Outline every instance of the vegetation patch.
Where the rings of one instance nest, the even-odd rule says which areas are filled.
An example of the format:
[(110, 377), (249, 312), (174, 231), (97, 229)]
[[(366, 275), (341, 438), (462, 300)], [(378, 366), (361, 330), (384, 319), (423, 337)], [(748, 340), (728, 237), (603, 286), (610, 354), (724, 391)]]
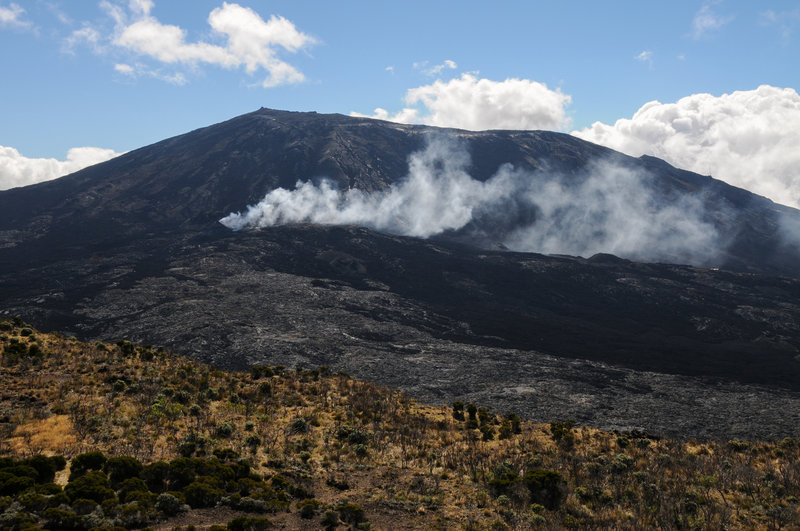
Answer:
[[(798, 529), (800, 489), (800, 443), (795, 437), (772, 441), (681, 441), (656, 438), (640, 432), (604, 432), (563, 420), (539, 425), (470, 402), (432, 408), (415, 402), (403, 394), (327, 370), (260, 366), (244, 373), (223, 372), (152, 347), (126, 342), (88, 344), (54, 334), (44, 334), (17, 320), (0, 321), (0, 529), (130, 529), (198, 525), (219, 529), (317, 528), (386, 529), (397, 527), (440, 529), (612, 528), (629, 529)], [(28, 356), (32, 343), (45, 355)]]

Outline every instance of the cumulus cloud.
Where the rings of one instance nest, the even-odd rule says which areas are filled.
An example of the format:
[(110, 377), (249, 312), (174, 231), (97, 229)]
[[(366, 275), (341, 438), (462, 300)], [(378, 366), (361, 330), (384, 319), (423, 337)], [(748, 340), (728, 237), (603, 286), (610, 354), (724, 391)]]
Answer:
[(712, 7), (712, 5), (720, 2), (706, 2), (695, 15), (692, 22), (692, 36), (696, 39), (702, 38), (718, 30), (733, 20), (734, 16), (723, 16), (716, 13)]
[(0, 5), (0, 27), (7, 27), (28, 28), (32, 27), (32, 23), (23, 19), (23, 17), (26, 11), (17, 4), (12, 2), (6, 6)]
[(619, 119), (613, 126), (598, 122), (573, 134), (581, 138), (636, 156), (647, 154), (664, 159), (676, 166), (720, 179), (789, 206), (800, 207), (800, 97), (794, 89), (762, 85), (755, 90), (734, 92), (717, 97), (709, 94), (695, 94), (667, 104), (654, 101), (645, 104), (629, 119)]
[(342, 192), (325, 179), (319, 184), (299, 181), (294, 190), (276, 189), (268, 193), (262, 201), (241, 213), (232, 213), (219, 221), (233, 230), (305, 222), (330, 225), (355, 224), (387, 232), (425, 238), (446, 231), (464, 231), (476, 240), (492, 244), (501, 243), (513, 250), (590, 256), (601, 251), (642, 260), (663, 260), (704, 264), (718, 251), (717, 232), (711, 224), (703, 220), (703, 205), (699, 198), (687, 195), (665, 202), (652, 193), (649, 182), (653, 177), (598, 160), (584, 174), (566, 179), (548, 172), (532, 174), (504, 165), (485, 183), (474, 179), (466, 172), (471, 160), (463, 146), (451, 140), (438, 137), (430, 141), (427, 148), (410, 156), (408, 175), (384, 192), (366, 193), (354, 188)]
[[(225, 2), (209, 14), (208, 19), (215, 41), (191, 40), (185, 29), (175, 25), (163, 23), (151, 14), (155, 3), (151, 0), (130, 0), (126, 10), (123, 6), (105, 0), (100, 4), (115, 23), (113, 36), (102, 36), (94, 26), (87, 26), (73, 33), (67, 40), (66, 47), (71, 50), (78, 43), (88, 43), (99, 53), (104, 53), (106, 49), (99, 44), (101, 40), (116, 48), (162, 65), (195, 67), (200, 64), (208, 64), (228, 69), (243, 68), (248, 74), (267, 73), (260, 83), (263, 88), (304, 81), (305, 77), (301, 72), (278, 56), (280, 51), (295, 53), (315, 43), (313, 38), (297, 29), (292, 22), (283, 17), (274, 15), (265, 21), (255, 10), (232, 3)], [(141, 73), (181, 85), (186, 79), (182, 73), (163, 74), (158, 66), (147, 65), (136, 69), (136, 73)]]
[(67, 154), (66, 160), (59, 160), (52, 158), (30, 158), (23, 156), (16, 148), (0, 146), (0, 190), (24, 186), (54, 179), (74, 172), (89, 166), (108, 160), (122, 154), (110, 149), (94, 147), (78, 147), (70, 149)]
[[(571, 102), (571, 97), (558, 90), (551, 90), (545, 84), (525, 79), (510, 78), (500, 82), (478, 77), (465, 72), (461, 77), (446, 81), (438, 80), (431, 84), (409, 89), (405, 98), (407, 107), (393, 114), (379, 107), (370, 116), (351, 111), (352, 116), (368, 117), (404, 123), (421, 123), (434, 126), (459, 128), (473, 130), (502, 129), (562, 129), (568, 125), (565, 107)], [(412, 105), (421, 105), (427, 112), (422, 112)]]

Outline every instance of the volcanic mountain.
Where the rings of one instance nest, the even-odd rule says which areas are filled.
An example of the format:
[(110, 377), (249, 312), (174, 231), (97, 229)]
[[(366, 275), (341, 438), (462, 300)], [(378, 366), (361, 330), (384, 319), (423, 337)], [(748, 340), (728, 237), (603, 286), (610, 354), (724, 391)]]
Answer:
[[(678, 169), (652, 157), (632, 158), (564, 134), (541, 131), (459, 131), (349, 117), (262, 110), (157, 143), (51, 182), (0, 192), (0, 311), (25, 318), (41, 328), (62, 330), (86, 338), (124, 338), (163, 346), (227, 368), (253, 364), (326, 365), (403, 389), (427, 401), (467, 400), (515, 410), (536, 419), (570, 418), (604, 427), (637, 428), (683, 436), (747, 437), (791, 435), (800, 419), (800, 251), (789, 227), (800, 227), (800, 213), (714, 179)], [(458, 203), (456, 222), (440, 223), (435, 215)], [(293, 206), (311, 198), (307, 215), (295, 217)]]

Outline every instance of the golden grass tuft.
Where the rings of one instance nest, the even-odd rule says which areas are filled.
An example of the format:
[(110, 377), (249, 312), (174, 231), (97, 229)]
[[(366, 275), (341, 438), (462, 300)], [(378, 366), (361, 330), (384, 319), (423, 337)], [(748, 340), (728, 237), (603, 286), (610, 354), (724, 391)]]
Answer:
[(7, 442), (15, 456), (26, 456), (38, 454), (52, 455), (65, 453), (77, 443), (77, 436), (68, 415), (54, 415), (45, 419), (30, 421), (16, 427), (12, 435)]

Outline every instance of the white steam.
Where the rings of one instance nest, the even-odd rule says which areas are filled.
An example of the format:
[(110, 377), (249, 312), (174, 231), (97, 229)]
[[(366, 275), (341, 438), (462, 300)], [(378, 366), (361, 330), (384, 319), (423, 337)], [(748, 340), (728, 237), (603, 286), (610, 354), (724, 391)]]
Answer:
[(233, 213), (219, 221), (224, 225), (235, 230), (251, 227), (260, 227), (305, 222), (329, 225), (362, 225), (382, 231), (412, 236), (423, 237), (461, 228), (471, 220), (473, 209), (484, 201), (487, 194), (494, 194), (492, 182), (482, 183), (471, 178), (463, 169), (469, 164), (469, 157), (464, 150), (454, 148), (445, 140), (435, 140), (423, 151), (413, 154), (409, 159), (409, 174), (405, 179), (383, 192), (368, 194), (356, 189), (341, 192), (330, 181), (324, 180), (318, 185), (299, 181), (293, 191), (279, 188), (270, 192), (258, 205), (249, 206), (246, 213)]
[(326, 179), (320, 183), (298, 182), (294, 190), (279, 188), (269, 192), (262, 201), (247, 208), (246, 212), (232, 213), (219, 221), (233, 230), (297, 223), (311, 223), (327, 225), (357, 225), (400, 235), (427, 237), (449, 231), (461, 231), (468, 237), (489, 244), (502, 244), (513, 250), (586, 256), (604, 252), (641, 260), (665, 260), (704, 264), (717, 252), (718, 235), (713, 225), (703, 219), (703, 203), (698, 197), (680, 196), (668, 202), (657, 200), (648, 183), (652, 176), (606, 162), (597, 162), (581, 177), (572, 176), (568, 184), (564, 177), (543, 172), (529, 173), (504, 165), (485, 183), (474, 179), (466, 172), (471, 160), (465, 149), (447, 138), (430, 139), (427, 148), (409, 156), (409, 174), (401, 181), (380, 192), (366, 193), (356, 189), (342, 191)]

